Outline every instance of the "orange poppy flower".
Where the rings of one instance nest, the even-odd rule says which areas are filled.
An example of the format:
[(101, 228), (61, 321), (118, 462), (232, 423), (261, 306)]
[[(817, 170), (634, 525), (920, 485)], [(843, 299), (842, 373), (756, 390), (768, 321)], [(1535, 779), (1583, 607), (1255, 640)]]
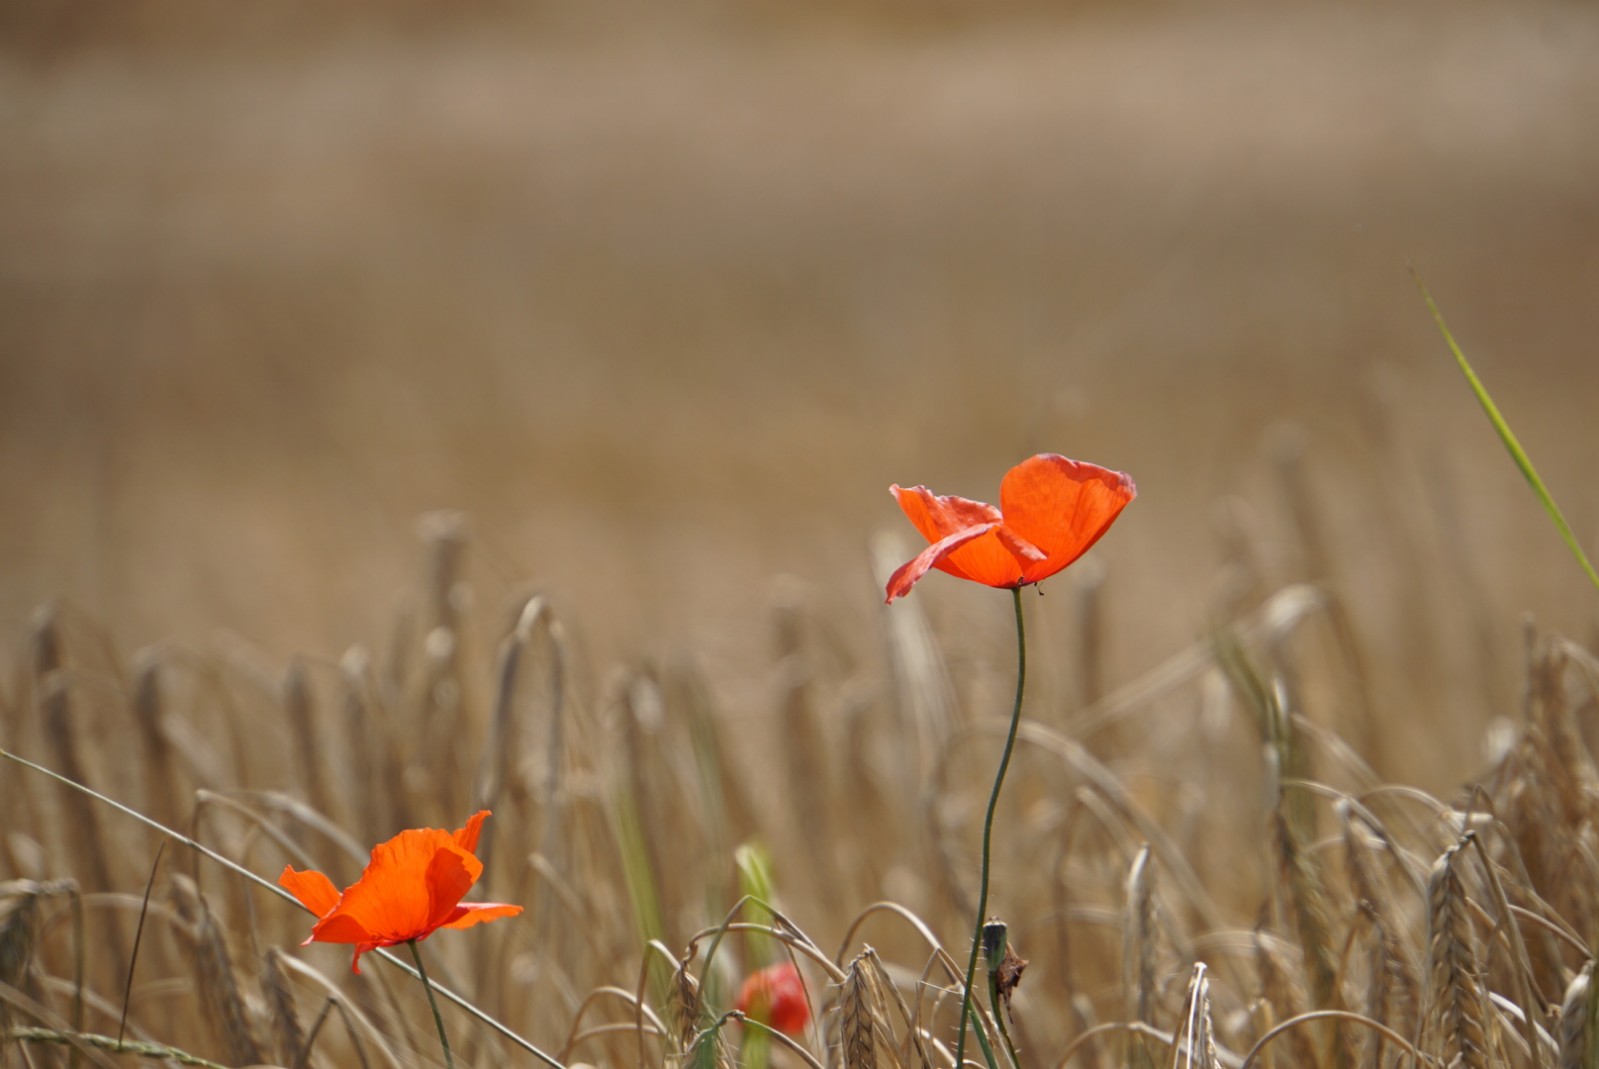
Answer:
[(799, 1035), (809, 1021), (810, 1011), (802, 978), (795, 963), (787, 961), (761, 969), (749, 976), (742, 986), (735, 1007), (751, 1019), (789, 1035)]
[(886, 602), (902, 597), (932, 568), (993, 587), (1012, 589), (1042, 581), (1073, 563), (1097, 541), (1137, 493), (1129, 475), (1054, 454), (1038, 454), (1013, 467), (1001, 482), (1000, 507), (952, 496), (936, 496), (925, 487), (890, 487), (904, 513), (931, 544), (892, 575), (886, 587)]
[(483, 821), (491, 814), (486, 809), (472, 816), (464, 827), (452, 833), (441, 829), (410, 829), (375, 847), (360, 879), (341, 894), (327, 876), (317, 870), (298, 871), (287, 865), (278, 882), (319, 918), (305, 944), (320, 942), (355, 944), (353, 971), (359, 973), (359, 956), (370, 950), (423, 939), (439, 928), (467, 928), (480, 923), (521, 913), (522, 906), (493, 903), (464, 903), (460, 901), (481, 875), (483, 866), (474, 853)]

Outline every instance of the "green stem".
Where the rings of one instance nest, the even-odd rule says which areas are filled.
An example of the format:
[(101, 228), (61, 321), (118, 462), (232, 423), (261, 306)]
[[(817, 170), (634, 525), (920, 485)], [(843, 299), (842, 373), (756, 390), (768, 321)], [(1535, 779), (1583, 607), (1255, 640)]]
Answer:
[(1536, 495), (1571, 552), (1594, 585), (1599, 588), (1599, 572), (1586, 556), (1577, 538), (1552, 495), (1534, 467), (1532, 462), (1449, 330), (1437, 305), (1416, 271), (1412, 268), (1412, 277), (1439, 330), (1469, 385), (1514, 462)]
[(963, 1069), (968, 1016), (971, 1012), (972, 989), (988, 898), (992, 828), (999, 795), (1013, 752), (1018, 732), (1026, 674), (1025, 633), (1021, 590), (1019, 586), (1012, 589), (1017, 639), (1017, 682), (1012, 713), (1005, 745), (987, 806), (983, 828), (979, 900), (970, 954), (964, 981), (955, 1069)]
[(426, 993), (439, 1036), (447, 1069), (454, 1069), (453, 1057), (440, 1012), (422, 960), (417, 940), (413, 939), (408, 941), (419, 977)]

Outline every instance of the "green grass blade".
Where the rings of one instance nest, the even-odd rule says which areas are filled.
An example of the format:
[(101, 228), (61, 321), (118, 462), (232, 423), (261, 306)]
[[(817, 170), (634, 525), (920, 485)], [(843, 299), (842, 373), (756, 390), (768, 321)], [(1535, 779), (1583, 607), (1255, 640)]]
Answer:
[(1599, 574), (1584, 552), (1566, 519), (1511, 429), (1449, 330), (1436, 303), (1416, 272), (1412, 269), (1412, 276), (1438, 328), (1470, 386), (1513, 460), (1533, 490), (1569, 548), (1594, 585), (1599, 589)]

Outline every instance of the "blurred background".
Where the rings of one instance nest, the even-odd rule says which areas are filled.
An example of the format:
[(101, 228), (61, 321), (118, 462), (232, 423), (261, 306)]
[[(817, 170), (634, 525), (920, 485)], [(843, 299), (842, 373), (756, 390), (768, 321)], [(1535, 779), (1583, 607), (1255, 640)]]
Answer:
[[(5, 4), (0, 25), (0, 641), (20, 650), (35, 606), (58, 597), (103, 623), (121, 648), (241, 638), (275, 662), (380, 642), (423, 565), (417, 517), (440, 508), (470, 515), (469, 570), (496, 630), (511, 588), (533, 584), (560, 606), (595, 663), (690, 651), (735, 702), (766, 685), (773, 590), (800, 594), (846, 640), (874, 625), (882, 598), (867, 547), (879, 531), (911, 535), (886, 491), (893, 481), (991, 500), (1007, 467), (1034, 451), (1057, 451), (1133, 473), (1142, 495), (1100, 547), (1106, 685), (1133, 679), (1283, 581), (1322, 579), (1349, 605), (1375, 682), (1394, 715), (1474, 724), (1515, 707), (1522, 614), (1586, 640), (1594, 599), (1467, 392), (1409, 278), (1414, 264), (1590, 549), (1595, 547), (1599, 306), (1599, 9), (1579, 3), (956, 3), (952, 1), (530, 4)], [(915, 593), (946, 643), (1008, 658), (1008, 598), (936, 576)], [(1477, 761), (1475, 729), (1418, 757), (1421, 782), (1456, 783)], [(1040, 642), (1070, 640), (1071, 573), (1045, 587)]]

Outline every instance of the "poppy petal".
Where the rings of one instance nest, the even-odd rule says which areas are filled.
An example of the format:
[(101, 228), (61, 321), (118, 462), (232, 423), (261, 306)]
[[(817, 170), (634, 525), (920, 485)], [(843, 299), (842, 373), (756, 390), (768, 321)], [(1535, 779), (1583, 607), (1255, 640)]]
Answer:
[(426, 882), (431, 901), (424, 934), (432, 931), (449, 920), (465, 894), (473, 885), (481, 873), (482, 866), (472, 854), (457, 850), (440, 849), (430, 863), (426, 875)]
[[(451, 833), (437, 829), (410, 829), (375, 847), (361, 879), (345, 891), (336, 909), (313, 929), (318, 940), (345, 942), (348, 938), (333, 938), (331, 933), (348, 934), (352, 929), (332, 923), (338, 918), (347, 918), (378, 940), (403, 941), (426, 933), (433, 911), (433, 893), (428, 879), (430, 866), (439, 851), (460, 852)], [(474, 869), (473, 880), (481, 873), (481, 863), (467, 854)]]
[(381, 945), (392, 945), (390, 944), (382, 944), (374, 942), (358, 943), (354, 950), (352, 961), (352, 972), (356, 974), (360, 974), (359, 962), (361, 955), (376, 949)]
[(454, 832), (437, 829), (408, 829), (374, 848), (360, 879), (340, 895), (326, 875), (314, 871), (300, 872), (286, 866), (279, 882), (304, 905), (320, 915), (307, 941), (353, 944), (352, 971), (359, 973), (360, 956), (375, 949), (425, 938), (439, 927), (466, 927), (523, 912), (520, 906), (492, 903), (461, 904), (461, 899), (481, 877), (484, 865), (473, 853), (489, 811), (481, 810)]
[(1012, 528), (1002, 523), (995, 532), (1002, 545), (1023, 564), (1045, 560), (1048, 555), (1042, 550), (1016, 533)]
[(1024, 582), (1035, 583), (1060, 571), (1085, 553), (1105, 532), (1126, 505), (1136, 496), (1136, 487), (1129, 476), (1090, 463), (1074, 461), (1056, 454), (1039, 454), (1010, 469), (1001, 485), (1001, 506), (1006, 526), (1047, 554), (1047, 559), (1030, 563), (1023, 570)]
[(986, 503), (953, 496), (939, 496), (920, 485), (906, 489), (893, 485), (890, 489), (906, 516), (930, 543), (937, 542), (953, 534), (976, 526), (1001, 521), (1000, 510)]
[(314, 941), (333, 943), (358, 944), (369, 942), (374, 939), (374, 933), (369, 930), (355, 918), (342, 912), (336, 912), (317, 923), (306, 943)]
[(741, 987), (735, 1006), (738, 1011), (781, 1032), (799, 1036), (811, 1016), (803, 979), (793, 962), (783, 962), (760, 970), (750, 975)]
[(336, 887), (326, 875), (316, 870), (298, 871), (287, 865), (279, 878), (279, 884), (287, 890), (304, 906), (319, 918), (325, 916), (336, 907), (340, 896)]
[[(907, 489), (896, 486), (890, 488), (909, 519), (937, 549), (919, 556), (890, 581), (889, 601), (904, 594), (930, 568), (936, 568), (953, 576), (997, 587), (1012, 587), (1023, 581), (1024, 569), (1031, 563), (1043, 561), (1048, 554), (1002, 522), (1000, 511), (990, 504), (958, 497), (933, 495), (924, 485)], [(993, 530), (994, 538), (982, 537)], [(926, 556), (926, 567), (919, 563)]]
[(490, 814), (490, 810), (481, 810), (472, 816), (462, 828), (454, 832), (453, 836), (457, 844), (468, 853), (475, 855), (482, 825)]
[(939, 569), (988, 586), (1007, 589), (1020, 585), (1023, 581), (1024, 564), (1032, 560), (1040, 551), (999, 524), (989, 534), (956, 549), (945, 559), (934, 564)]
[[(915, 557), (893, 573), (886, 586), (886, 602), (890, 603), (897, 597), (903, 596), (932, 568), (939, 565), (954, 552), (993, 533), (1000, 525), (996, 523), (988, 523), (956, 532), (928, 546)], [(977, 578), (963, 571), (952, 573), (964, 578)], [(999, 545), (995, 538), (995, 547)]]
[(519, 915), (524, 911), (522, 906), (497, 903), (463, 903), (457, 906), (450, 919), (440, 926), (455, 929), (465, 929), (491, 920)]

